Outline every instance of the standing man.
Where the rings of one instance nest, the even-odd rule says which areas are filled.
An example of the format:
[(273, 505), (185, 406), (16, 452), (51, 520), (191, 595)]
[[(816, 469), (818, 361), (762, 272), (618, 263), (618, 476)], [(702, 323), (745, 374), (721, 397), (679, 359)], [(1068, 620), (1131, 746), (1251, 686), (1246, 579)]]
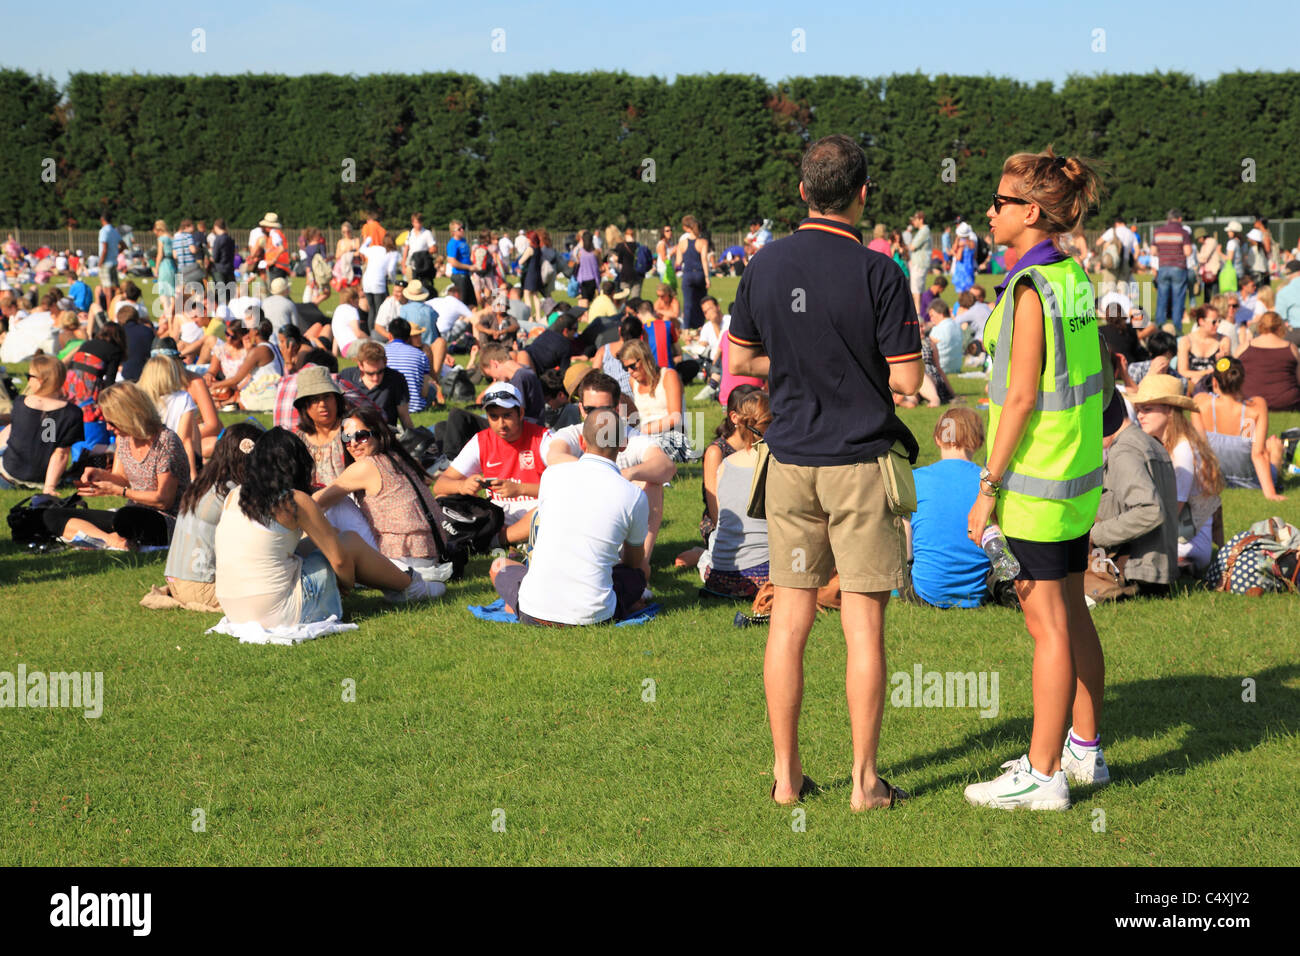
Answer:
[(912, 394), (920, 390), (923, 374), (919, 326), (906, 278), (889, 258), (868, 253), (856, 228), (866, 201), (867, 168), (864, 151), (847, 136), (833, 135), (814, 143), (803, 156), (800, 192), (811, 214), (791, 236), (776, 241), (746, 269), (739, 286), (730, 324), (730, 372), (768, 379), (774, 420), (765, 437), (771, 453), (765, 490), (774, 599), (763, 677), (775, 752), (773, 799), (785, 805), (799, 800), (817, 786), (804, 775), (798, 745), (798, 722), (802, 701), (804, 649), (817, 612), (816, 593), (838, 571), (842, 595), (842, 625), (847, 646), (846, 684), (853, 740), (852, 809), (887, 808), (906, 795), (877, 775), (876, 758), (885, 693), (884, 614), (891, 590), (906, 584), (906, 545), (902, 505), (891, 510), (882, 473), (882, 458), (908, 468), (891, 447), (915, 462), (918, 443), (896, 415), (891, 393)]
[(1163, 326), (1167, 321), (1172, 323), (1172, 333), (1177, 336), (1182, 334), (1183, 315), (1188, 291), (1189, 277), (1187, 262), (1193, 251), (1191, 234), (1183, 224), (1181, 210), (1171, 208), (1166, 222), (1154, 230), (1153, 239), (1158, 259), (1158, 269), (1156, 277), (1157, 294), (1156, 325)]
[(410, 261), (411, 256), (420, 252), (428, 253), (433, 245), (433, 237), (431, 231), (423, 227), (422, 216), (419, 212), (411, 215), (411, 225), (406, 242), (403, 248), (401, 268), (403, 274), (409, 277), (411, 268)]
[(909, 252), (909, 262), (910, 284), (914, 307), (919, 316), (921, 313), (920, 296), (925, 287), (925, 282), (931, 259), (933, 246), (931, 231), (925, 220), (925, 212), (917, 210), (911, 218), (912, 235), (908, 244)]
[(116, 295), (118, 290), (118, 278), (117, 259), (119, 248), (123, 246), (121, 234), (111, 223), (106, 210), (100, 215), (101, 227), (98, 238), (99, 276), (101, 293), (106, 307)]
[(473, 270), (470, 247), (465, 238), (465, 229), (463, 223), (453, 219), (449, 227), (451, 237), (448, 241), (446, 249), (446, 260), (452, 268), (451, 280), (459, 291), (461, 301), (468, 307), (472, 309), (479, 305), (471, 277)]

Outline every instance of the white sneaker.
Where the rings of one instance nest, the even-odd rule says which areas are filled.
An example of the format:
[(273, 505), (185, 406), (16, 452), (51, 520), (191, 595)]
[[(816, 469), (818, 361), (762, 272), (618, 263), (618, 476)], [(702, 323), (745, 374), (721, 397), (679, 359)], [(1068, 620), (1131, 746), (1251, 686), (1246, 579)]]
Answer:
[(711, 385), (705, 385), (694, 395), (693, 400), (696, 401), (711, 399), (718, 395), (718, 391)]
[(385, 599), (391, 603), (406, 603), (427, 600), (434, 600), (443, 596), (446, 592), (446, 585), (440, 582), (428, 580), (416, 573), (412, 575), (411, 583), (404, 591), (384, 590)]
[(1110, 782), (1110, 774), (1101, 748), (1091, 749), (1075, 748), (1068, 735), (1062, 752), (1061, 767), (1069, 783), (1100, 786)]
[(1007, 771), (990, 782), (972, 784), (965, 788), (965, 798), (974, 806), (986, 806), (1003, 809), (1067, 810), (1070, 806), (1069, 792), (1065, 772), (1059, 771), (1046, 783), (1033, 776), (1027, 754), (1018, 759), (1001, 765)]

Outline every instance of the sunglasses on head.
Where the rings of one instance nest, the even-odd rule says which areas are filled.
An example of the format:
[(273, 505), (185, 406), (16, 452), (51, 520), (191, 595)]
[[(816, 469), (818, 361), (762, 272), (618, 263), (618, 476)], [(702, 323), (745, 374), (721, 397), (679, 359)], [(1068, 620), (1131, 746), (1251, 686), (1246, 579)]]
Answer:
[(1030, 205), (1031, 201), (1018, 197), (1010, 196), (1006, 196), (994, 193), (992, 199), (993, 206), (996, 213), (1000, 213), (1005, 204)]
[(373, 437), (373, 432), (369, 430), (363, 429), (350, 433), (343, 433), (341, 437), (344, 444), (358, 443), (367, 441)]

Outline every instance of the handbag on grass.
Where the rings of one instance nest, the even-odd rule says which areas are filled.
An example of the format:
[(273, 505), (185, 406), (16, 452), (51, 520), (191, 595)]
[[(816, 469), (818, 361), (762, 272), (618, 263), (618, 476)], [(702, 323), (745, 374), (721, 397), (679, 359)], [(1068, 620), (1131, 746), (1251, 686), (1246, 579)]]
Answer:
[(747, 511), (748, 516), (755, 519), (766, 520), (766, 483), (768, 467), (770, 459), (770, 449), (763, 440), (758, 440), (753, 447), (757, 455), (754, 467)]

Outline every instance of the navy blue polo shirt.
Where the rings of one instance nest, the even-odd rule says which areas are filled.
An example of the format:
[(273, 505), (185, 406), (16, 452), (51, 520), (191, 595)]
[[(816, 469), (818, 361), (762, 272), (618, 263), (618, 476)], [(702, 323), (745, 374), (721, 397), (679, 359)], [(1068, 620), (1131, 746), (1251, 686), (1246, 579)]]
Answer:
[(889, 257), (863, 247), (859, 231), (833, 219), (809, 218), (791, 235), (766, 245), (751, 261), (739, 284), (728, 334), (734, 343), (763, 349), (770, 359), (769, 385), (773, 418), (765, 437), (774, 457), (783, 464), (830, 466), (868, 462), (884, 455), (897, 440), (903, 443), (914, 463), (919, 449), (916, 440), (896, 414), (889, 386), (889, 365), (921, 358), (920, 330), (907, 280), (899, 266)]

